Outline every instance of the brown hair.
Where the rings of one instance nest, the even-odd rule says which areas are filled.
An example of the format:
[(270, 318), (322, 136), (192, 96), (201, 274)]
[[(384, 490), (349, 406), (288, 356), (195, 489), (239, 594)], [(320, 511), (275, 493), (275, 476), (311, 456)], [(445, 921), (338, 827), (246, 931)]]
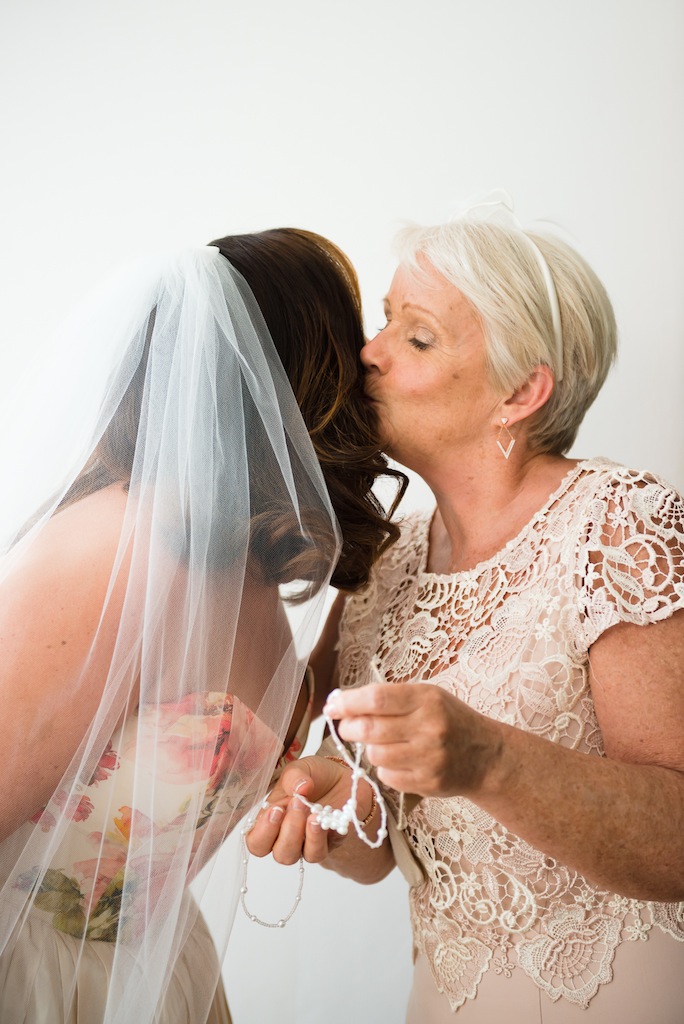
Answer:
[[(364, 342), (360, 293), (355, 271), (345, 254), (330, 241), (315, 233), (292, 228), (279, 228), (256, 233), (228, 236), (212, 242), (248, 282), (261, 310), (309, 431), (342, 532), (342, 551), (331, 582), (344, 590), (356, 590), (368, 581), (371, 566), (380, 553), (398, 537), (398, 527), (389, 520), (407, 485), (406, 476), (390, 468), (379, 448), (373, 413), (363, 396), (363, 374), (359, 354)], [(398, 494), (387, 514), (371, 489), (375, 480), (382, 475), (394, 476), (398, 483)]]
[[(221, 238), (212, 243), (245, 279), (261, 311), (309, 432), (341, 530), (342, 549), (331, 583), (350, 592), (366, 584), (376, 557), (399, 536), (398, 527), (389, 520), (408, 483), (404, 474), (390, 469), (378, 446), (373, 410), (364, 400), (359, 352), (364, 343), (359, 287), (353, 267), (345, 255), (327, 239), (305, 230), (285, 228)], [(279, 501), (278, 471), (269, 458), (269, 445), (263, 444), (263, 464), (256, 467), (250, 480), (251, 500), (250, 548), (272, 583), (301, 579), (313, 584), (298, 595), (302, 599), (325, 580), (326, 554), (334, 542), (327, 517), (308, 515), (304, 530), (292, 519), (290, 501)], [(144, 349), (117, 410), (107, 426), (89, 462), (58, 505), (63, 508), (117, 480), (130, 481), (155, 318), (154, 310), (147, 325)], [(398, 482), (397, 496), (388, 514), (370, 488), (381, 475), (393, 476)], [(231, 542), (225, 532), (217, 537), (212, 554), (214, 568), (231, 560)], [(242, 395), (246, 413), (251, 405), (248, 395)], [(259, 431), (258, 417), (253, 419), (251, 430)], [(306, 489), (306, 481), (300, 479), (298, 485)]]

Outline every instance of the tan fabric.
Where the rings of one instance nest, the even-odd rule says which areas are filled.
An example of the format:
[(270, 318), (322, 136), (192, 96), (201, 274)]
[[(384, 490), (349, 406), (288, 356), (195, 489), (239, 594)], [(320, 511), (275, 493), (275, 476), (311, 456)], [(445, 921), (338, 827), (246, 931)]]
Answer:
[(426, 957), (418, 956), (405, 1024), (681, 1024), (684, 1020), (684, 947), (656, 930), (647, 942), (623, 943), (618, 947), (612, 966), (612, 980), (602, 986), (586, 1010), (562, 998), (554, 1002), (520, 971), (505, 974), (489, 971), (479, 986), (476, 999), (465, 1002), (458, 1010), (452, 1011), (446, 996), (438, 991)]
[[(31, 915), (11, 953), (0, 958), (0, 1019), (3, 1024), (102, 1024), (110, 985), (115, 944), (103, 941), (86, 941), (81, 958), (77, 965), (81, 943), (53, 926), (36, 913)], [(158, 1024), (193, 1024), (205, 1018), (207, 1000), (217, 974), (217, 961), (213, 942), (202, 919), (198, 916), (197, 921), (177, 961)], [(232, 1024), (220, 980), (207, 1017), (207, 1024)], [(75, 997), (73, 1001), (68, 987), (75, 973), (77, 978)], [(116, 993), (112, 991), (108, 997), (116, 1001)]]

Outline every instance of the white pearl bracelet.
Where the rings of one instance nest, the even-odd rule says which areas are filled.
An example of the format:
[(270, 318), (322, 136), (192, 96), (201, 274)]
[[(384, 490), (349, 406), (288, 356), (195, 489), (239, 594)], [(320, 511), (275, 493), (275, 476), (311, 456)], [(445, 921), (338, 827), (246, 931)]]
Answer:
[[(352, 786), (349, 798), (342, 809), (334, 809), (328, 805), (313, 804), (300, 794), (295, 794), (296, 798), (305, 804), (310, 810), (315, 819), (323, 829), (332, 830), (343, 836), (348, 834), (350, 824), (353, 823), (358, 838), (372, 849), (380, 848), (387, 835), (387, 810), (377, 782), (365, 770), (360, 764), (364, 745), (360, 743), (355, 744), (355, 756), (352, 762), (347, 750), (340, 740), (333, 722), (328, 716), (324, 716), (330, 735), (341, 757), (335, 759), (345, 765), (351, 770)], [(363, 822), (359, 820), (357, 813), (357, 801), (358, 783), (361, 778), (370, 786), (373, 793), (373, 813), (376, 806), (380, 808), (381, 819), (375, 840), (371, 840), (364, 831), (364, 827), (372, 817), (372, 813)]]
[(288, 914), (276, 922), (268, 922), (263, 920), (249, 910), (246, 904), (246, 898), (248, 891), (247, 878), (249, 855), (246, 844), (246, 836), (255, 823), (255, 819), (249, 819), (241, 831), (242, 863), (242, 876), (240, 892), (240, 900), (242, 908), (246, 915), (252, 922), (267, 928), (284, 928), (295, 912), (301, 901), (304, 877), (304, 866), (303, 857), (299, 858), (298, 870), (299, 874), (297, 891), (293, 905)]

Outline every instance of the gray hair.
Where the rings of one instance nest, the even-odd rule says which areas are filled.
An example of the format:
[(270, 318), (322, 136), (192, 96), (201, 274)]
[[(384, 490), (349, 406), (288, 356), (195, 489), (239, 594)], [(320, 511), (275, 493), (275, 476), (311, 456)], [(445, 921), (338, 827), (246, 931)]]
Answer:
[[(463, 218), (433, 227), (408, 226), (397, 235), (396, 248), (401, 264), (416, 275), (422, 274), (418, 259), (421, 255), (466, 297), (480, 317), (485, 338), (487, 367), (491, 384), (504, 395), (520, 388), (538, 365), (548, 365), (554, 372), (554, 390), (546, 404), (531, 417), (528, 443), (534, 451), (561, 454), (570, 449), (584, 416), (599, 391), (616, 356), (617, 332), (613, 309), (603, 285), (583, 258), (559, 238), (529, 233), (517, 227)], [(549, 290), (540, 261), (540, 252), (548, 266), (560, 309), (562, 338), (562, 367), (554, 330)]]

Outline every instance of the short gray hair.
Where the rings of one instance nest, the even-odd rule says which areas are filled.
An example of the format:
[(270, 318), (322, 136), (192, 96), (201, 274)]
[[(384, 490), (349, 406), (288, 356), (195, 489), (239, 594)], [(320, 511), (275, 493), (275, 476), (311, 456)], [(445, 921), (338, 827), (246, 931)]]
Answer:
[[(553, 393), (543, 407), (530, 419), (529, 446), (536, 451), (563, 455), (571, 446), (584, 416), (600, 390), (617, 352), (617, 331), (613, 309), (605, 289), (585, 260), (571, 247), (557, 238), (494, 222), (459, 218), (435, 227), (408, 226), (397, 235), (396, 246), (400, 263), (415, 274), (421, 273), (418, 257), (422, 256), (466, 297), (479, 315), (485, 337), (487, 366), (492, 385), (503, 394), (519, 389), (538, 365), (550, 365), (556, 378)], [(562, 379), (558, 379), (559, 366), (548, 291), (535, 246), (548, 264), (560, 307), (563, 347)]]

